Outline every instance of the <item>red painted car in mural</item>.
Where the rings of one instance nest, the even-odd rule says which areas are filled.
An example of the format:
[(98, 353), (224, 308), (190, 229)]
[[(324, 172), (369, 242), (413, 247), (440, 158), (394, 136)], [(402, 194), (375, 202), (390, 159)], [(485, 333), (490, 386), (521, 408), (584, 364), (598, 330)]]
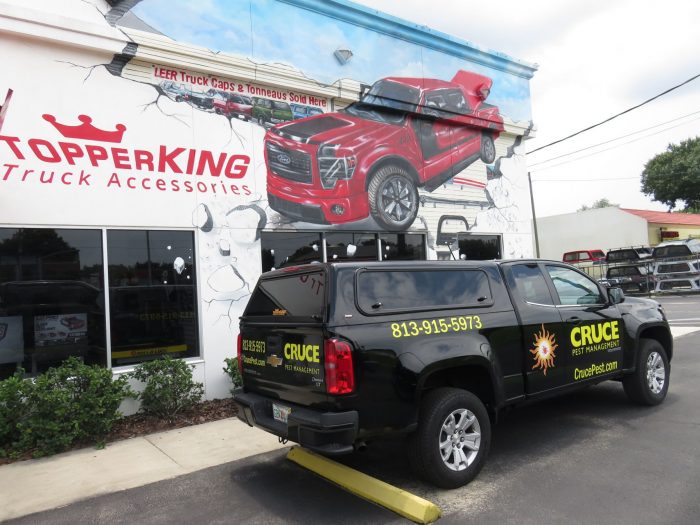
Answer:
[(362, 98), (340, 112), (329, 113), (278, 125), (267, 131), (265, 138), (265, 156), (267, 168), (267, 188), (270, 207), (282, 214), (300, 221), (330, 224), (346, 223), (363, 219), (371, 214), (380, 227), (389, 230), (404, 230), (412, 224), (417, 214), (419, 204), (417, 188), (433, 191), (479, 158), (488, 165), (496, 159), (494, 142), (504, 128), (498, 108), (485, 102), (492, 84), (491, 78), (460, 70), (450, 82), (435, 79), (390, 77), (377, 81)]

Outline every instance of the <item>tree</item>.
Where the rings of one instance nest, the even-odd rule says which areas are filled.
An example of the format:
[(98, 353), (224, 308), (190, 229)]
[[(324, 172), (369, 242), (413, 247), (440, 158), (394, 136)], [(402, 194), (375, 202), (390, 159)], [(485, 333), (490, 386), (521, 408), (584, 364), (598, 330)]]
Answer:
[(670, 144), (665, 152), (657, 155), (646, 163), (642, 175), (642, 192), (672, 209), (676, 206), (677, 201), (683, 201), (683, 211), (691, 212), (700, 209), (700, 137), (684, 140), (678, 145)]
[(615, 203), (610, 202), (608, 198), (602, 198), (593, 202), (592, 206), (582, 205), (577, 211), (583, 211), (591, 209), (611, 207), (617, 207), (620, 205)]

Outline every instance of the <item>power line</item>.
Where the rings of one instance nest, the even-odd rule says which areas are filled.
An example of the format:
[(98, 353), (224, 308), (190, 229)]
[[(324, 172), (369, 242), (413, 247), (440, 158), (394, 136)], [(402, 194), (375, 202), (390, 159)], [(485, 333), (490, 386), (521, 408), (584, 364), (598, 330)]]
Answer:
[(627, 177), (623, 178), (604, 178), (582, 179), (532, 179), (533, 182), (586, 182), (609, 181), (636, 180), (639, 180), (639, 177)]
[(537, 148), (525, 154), (528, 155), (543, 149), (562, 142), (592, 129), (610, 121), (620, 116), (630, 112), (662, 96), (683, 86), (700, 77), (700, 73), (683, 82), (638, 104), (597, 123), (587, 127), (563, 138), (557, 140)]
[[(637, 134), (683, 119), (700, 113), (700, 111), (696, 111), (680, 117), (636, 131), (630, 133), (626, 135), (619, 136), (612, 139), (589, 146), (542, 161), (528, 165), (531, 167), (537, 166), (543, 164), (587, 150), (619, 140)], [(671, 127), (666, 129), (672, 129)]]
[(536, 172), (543, 171), (566, 164), (587, 158), (614, 149), (618, 148), (664, 132), (674, 128), (682, 126), (700, 119), (699, 117), (682, 123), (662, 129), (656, 132), (645, 135), (610, 147), (593, 152), (587, 155), (582, 156), (540, 168), (529, 171)]

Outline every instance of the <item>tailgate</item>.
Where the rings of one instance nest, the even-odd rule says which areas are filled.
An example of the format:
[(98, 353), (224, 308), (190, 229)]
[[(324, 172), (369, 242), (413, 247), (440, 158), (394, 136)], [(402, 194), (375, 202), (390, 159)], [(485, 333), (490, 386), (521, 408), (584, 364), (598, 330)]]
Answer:
[(325, 271), (316, 269), (302, 273), (285, 273), (275, 272), (275, 276), (262, 278), (254, 291), (240, 325), (243, 380), (245, 390), (304, 405), (327, 401), (325, 385), (323, 320), (325, 315)]

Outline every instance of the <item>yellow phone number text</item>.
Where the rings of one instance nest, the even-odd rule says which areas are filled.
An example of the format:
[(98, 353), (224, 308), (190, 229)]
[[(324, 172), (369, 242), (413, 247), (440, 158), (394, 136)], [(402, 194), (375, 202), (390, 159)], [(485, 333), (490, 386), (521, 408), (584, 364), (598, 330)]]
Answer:
[(458, 332), (476, 329), (480, 329), (484, 326), (479, 316), (460, 316), (458, 317), (445, 318), (426, 320), (412, 321), (396, 323), (391, 323), (391, 332), (393, 338), (411, 337), (423, 335), (440, 334), (451, 332)]

